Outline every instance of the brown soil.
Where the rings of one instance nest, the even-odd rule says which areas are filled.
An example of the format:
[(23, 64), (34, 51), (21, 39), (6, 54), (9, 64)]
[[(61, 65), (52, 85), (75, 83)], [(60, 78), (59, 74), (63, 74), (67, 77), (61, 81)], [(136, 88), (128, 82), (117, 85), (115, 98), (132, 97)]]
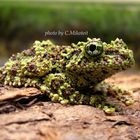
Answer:
[(40, 93), (37, 89), (33, 88), (21, 88), (21, 89), (6, 87), (0, 87), (0, 140), (62, 140), (122, 140), (136, 140), (140, 139), (140, 72), (135, 71), (133, 70), (120, 73), (106, 80), (109, 82), (114, 83), (119, 86), (123, 88), (133, 90), (134, 92), (133, 96), (136, 101), (132, 106), (126, 106), (112, 98), (108, 99), (111, 102), (115, 103), (118, 107), (118, 111), (113, 114), (109, 115), (104, 113), (103, 111), (93, 107), (85, 105), (70, 105), (64, 106), (58, 103), (53, 103), (49, 102), (46, 96)]

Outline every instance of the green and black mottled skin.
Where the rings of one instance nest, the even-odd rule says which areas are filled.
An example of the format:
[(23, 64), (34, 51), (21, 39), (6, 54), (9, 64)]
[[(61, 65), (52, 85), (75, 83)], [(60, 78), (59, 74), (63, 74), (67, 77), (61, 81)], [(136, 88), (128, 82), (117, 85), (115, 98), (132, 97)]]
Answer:
[(92, 39), (88, 38), (86, 42), (79, 42), (70, 46), (61, 46), (55, 45), (51, 42), (49, 40), (40, 42), (36, 40), (31, 48), (22, 52), (12, 56), (5, 64), (0, 70), (0, 84), (7, 85), (17, 87), (35, 87), (39, 89), (44, 93), (47, 94), (50, 99), (55, 102), (59, 102), (62, 104), (83, 104), (92, 105), (97, 107), (102, 108), (107, 112), (113, 112), (115, 108), (106, 106), (106, 98), (110, 93), (115, 97), (123, 102), (128, 105), (132, 104), (133, 100), (129, 92), (118, 88), (116, 86), (105, 83), (104, 80), (115, 73), (126, 69), (132, 66), (134, 63), (133, 53), (121, 39), (117, 39), (109, 44), (103, 42), (99, 39), (94, 38)]

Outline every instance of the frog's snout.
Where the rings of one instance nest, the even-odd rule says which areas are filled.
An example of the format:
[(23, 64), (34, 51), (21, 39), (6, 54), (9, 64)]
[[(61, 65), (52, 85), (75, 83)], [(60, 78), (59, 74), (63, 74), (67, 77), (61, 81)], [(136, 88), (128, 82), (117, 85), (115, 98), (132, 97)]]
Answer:
[(135, 63), (133, 52), (133, 51), (127, 48), (128, 49), (124, 48), (126, 49), (121, 49), (119, 52), (117, 61), (120, 62), (120, 66), (124, 69), (126, 69), (133, 66)]
[(130, 66), (135, 64), (134, 55), (134, 54), (132, 50), (128, 50), (126, 56), (127, 54), (127, 61), (129, 62)]

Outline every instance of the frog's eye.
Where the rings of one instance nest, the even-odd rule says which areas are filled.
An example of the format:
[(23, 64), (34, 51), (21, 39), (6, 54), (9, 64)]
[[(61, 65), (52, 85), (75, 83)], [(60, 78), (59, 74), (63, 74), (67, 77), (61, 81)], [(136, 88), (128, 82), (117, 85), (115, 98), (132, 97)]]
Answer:
[(85, 50), (88, 55), (95, 57), (93, 56), (98, 56), (102, 54), (103, 52), (103, 45), (101, 43), (95, 42), (91, 42), (87, 44), (86, 43)]

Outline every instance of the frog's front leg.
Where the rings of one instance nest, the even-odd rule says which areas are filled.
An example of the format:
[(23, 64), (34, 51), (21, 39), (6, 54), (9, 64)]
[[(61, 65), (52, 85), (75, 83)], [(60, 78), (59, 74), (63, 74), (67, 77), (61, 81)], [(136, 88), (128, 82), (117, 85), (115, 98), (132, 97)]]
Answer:
[(96, 86), (95, 86), (94, 90), (96, 91), (100, 91), (105, 94), (110, 94), (114, 96), (116, 98), (124, 103), (124, 104), (129, 105), (133, 104), (134, 102), (133, 98), (132, 97), (132, 92), (130, 91), (125, 90), (118, 87), (112, 84), (107, 83), (107, 82), (104, 81), (100, 83)]
[(71, 86), (67, 81), (67, 79), (64, 73), (52, 73), (48, 75), (44, 78), (43, 77), (43, 82), (41, 86), (40, 85), (40, 90), (44, 93), (48, 94), (48, 95), (51, 100), (51, 101), (56, 102), (60, 102), (61, 104), (65, 104), (69, 103), (69, 97), (72, 93), (74, 90)]
[(101, 102), (105, 100), (104, 97), (105, 96), (94, 95), (93, 95), (88, 92), (90, 90), (88, 90), (85, 92), (80, 91), (74, 87), (71, 83), (69, 79), (68, 80), (64, 73), (57, 73), (55, 74), (50, 74), (45, 77), (44, 80), (43, 84), (40, 86), (40, 90), (45, 93), (50, 93), (48, 94), (50, 98), (53, 102), (60, 102), (62, 104), (85, 104), (94, 106), (99, 107)]

